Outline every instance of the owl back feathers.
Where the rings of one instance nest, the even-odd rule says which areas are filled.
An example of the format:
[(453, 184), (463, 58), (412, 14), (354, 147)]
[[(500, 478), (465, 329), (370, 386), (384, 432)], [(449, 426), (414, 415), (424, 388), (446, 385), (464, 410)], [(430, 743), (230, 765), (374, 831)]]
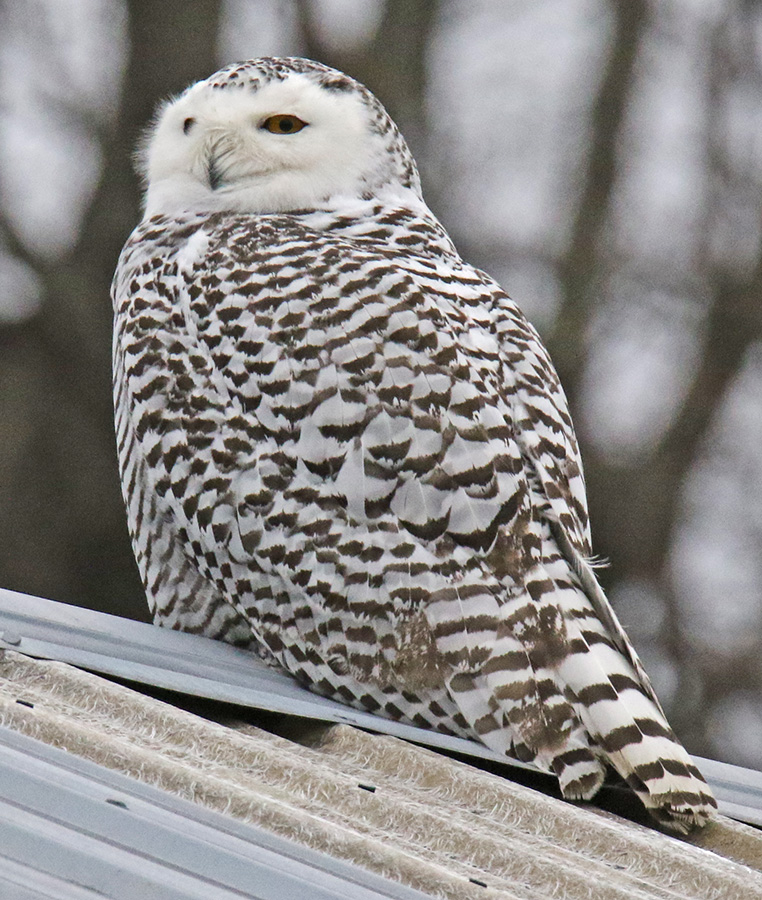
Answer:
[(558, 776), (565, 797), (588, 798), (599, 788), (609, 761), (658, 819), (679, 830), (704, 822), (715, 804), (700, 775), (670, 730), (641, 666), (585, 560), (590, 549), (584, 486), (576, 442), (561, 388), (539, 339), (515, 306), (488, 277), (461, 262), (438, 223), (414, 210), (390, 210), (369, 200), (361, 214), (298, 213), (293, 215), (156, 217), (142, 224), (124, 250), (114, 284), (116, 405), (122, 479), (138, 561), (157, 622), (255, 646), (262, 655), (285, 668), (315, 691), (386, 716), (482, 741), (500, 752), (535, 762)]

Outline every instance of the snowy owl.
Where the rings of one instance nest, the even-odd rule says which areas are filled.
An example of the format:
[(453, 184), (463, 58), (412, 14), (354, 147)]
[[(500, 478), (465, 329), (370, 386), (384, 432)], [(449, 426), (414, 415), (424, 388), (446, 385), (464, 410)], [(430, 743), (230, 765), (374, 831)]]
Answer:
[(546, 351), (519, 309), (489, 276), (465, 263), (422, 197), (416, 165), (398, 129), (377, 99), (356, 81), (319, 63), (294, 58), (267, 58), (231, 65), (162, 107), (144, 147), (145, 215), (122, 251), (113, 285), (116, 425), (122, 484), (134, 550), (154, 619), (159, 624), (245, 645), (320, 694), (392, 719), (471, 739), (555, 774), (566, 798), (591, 798), (611, 763), (660, 823), (681, 831), (707, 822), (716, 804), (699, 772), (670, 729), (645, 672), (593, 574), (585, 492), (578, 448), (564, 395)]

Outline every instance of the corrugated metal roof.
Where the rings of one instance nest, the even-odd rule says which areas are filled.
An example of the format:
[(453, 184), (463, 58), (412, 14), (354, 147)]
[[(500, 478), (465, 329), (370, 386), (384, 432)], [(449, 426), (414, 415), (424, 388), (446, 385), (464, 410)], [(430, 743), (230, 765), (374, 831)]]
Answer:
[[(267, 666), (251, 653), (195, 635), (159, 629), (151, 625), (14, 592), (0, 589), (0, 645), (36, 658), (56, 660), (134, 682), (237, 705), (325, 721), (343, 723), (471, 757), (506, 762), (505, 758), (480, 744), (380, 718), (311, 694), (286, 674)], [(714, 791), (722, 813), (743, 822), (762, 826), (762, 773), (716, 761), (694, 757)]]
[(348, 724), (468, 755), (505, 762), (505, 758), (475, 742), (436, 733), (378, 717), (312, 694), (286, 674), (267, 665), (252, 653), (196, 635), (172, 631), (127, 619), (11, 591), (0, 589), (0, 645), (39, 659), (54, 659), (111, 676), (204, 698), (303, 717)]
[[(217, 723), (72, 666), (5, 651), (0, 657), (0, 722), (18, 733), (70, 751), (61, 767), (84, 778), (63, 781), (64, 796), (47, 796), (61, 776), (35, 782), (28, 816), (16, 816), (33, 771), (16, 756), (13, 779), (0, 780), (0, 798), (9, 790), (13, 812), (0, 820), (28, 830), (10, 845), (13, 864), (99, 890), (124, 872), (128, 885), (149, 874), (157, 882), (128, 896), (162, 898), (192, 887), (196, 878), (207, 892), (189, 896), (224, 897), (243, 883), (225, 884), (252, 865), (248, 857), (229, 873), (225, 856), (216, 856), (239, 820), (329, 855), (321, 870), (335, 875), (340, 890), (347, 861), (433, 896), (455, 900), (666, 900), (762, 900), (762, 835), (747, 826), (724, 819), (702, 832), (713, 853), (585, 805), (575, 806), (390, 736), (370, 735), (346, 725), (315, 725), (292, 741), (242, 722)], [(226, 814), (216, 818), (199, 842), (196, 823), (204, 807)], [(154, 787), (150, 812), (135, 803), (145, 796), (132, 778)], [(273, 847), (287, 872), (296, 853)], [(295, 895), (288, 884), (275, 884), (276, 895), (288, 900)], [(103, 815), (102, 803), (129, 817), (121, 821)], [(67, 851), (83, 849), (86, 855), (67, 868)], [(198, 806), (178, 809), (173, 795), (193, 800)], [(50, 828), (59, 840), (57, 857), (49, 848)], [(170, 820), (153, 818), (155, 808), (178, 815)], [(101, 766), (131, 777), (118, 783)], [(252, 870), (248, 897), (261, 886)], [(76, 757), (99, 766), (80, 770)], [(0, 867), (0, 898), (3, 894), (6, 868)], [(364, 884), (358, 876), (347, 883)]]
[(261, 829), (237, 821), (0, 726), (0, 897), (109, 898), (116, 900), (145, 900), (153, 897), (169, 900), (255, 898), (262, 900), (423, 900), (424, 894), (286, 840)]

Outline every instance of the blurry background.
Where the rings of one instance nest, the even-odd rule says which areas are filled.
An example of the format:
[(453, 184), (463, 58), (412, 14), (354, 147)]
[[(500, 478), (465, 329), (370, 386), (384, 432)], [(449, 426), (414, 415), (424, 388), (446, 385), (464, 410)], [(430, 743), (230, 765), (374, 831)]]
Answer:
[(341, 68), (367, 84), (381, 98), (406, 135), (421, 168), (427, 199), (467, 259), (490, 272), (524, 308), (549, 346), (572, 404), (586, 466), (596, 552), (612, 561), (600, 576), (655, 682), (673, 725), (692, 752), (762, 768), (762, 127), (762, 4), (748, 0), (469, 0), (227, 0), (0, 0), (0, 586), (143, 619), (145, 604), (128, 542), (116, 468), (110, 390), (110, 279), (122, 244), (139, 218), (139, 187), (131, 166), (132, 151), (157, 102), (229, 62), (261, 55), (306, 55)]

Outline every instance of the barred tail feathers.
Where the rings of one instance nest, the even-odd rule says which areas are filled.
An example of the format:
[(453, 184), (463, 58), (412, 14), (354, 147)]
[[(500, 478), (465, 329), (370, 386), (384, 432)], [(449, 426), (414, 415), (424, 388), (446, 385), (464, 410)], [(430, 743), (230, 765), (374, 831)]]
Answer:
[[(621, 775), (657, 821), (675, 830), (686, 831), (706, 823), (717, 805), (694, 763), (672, 733), (649, 683), (640, 678), (641, 665), (617, 621), (616, 641), (609, 635), (610, 623), (601, 620), (595, 603), (574, 583), (567, 561), (558, 556), (533, 572), (524, 594), (501, 603), (488, 657), (477, 666), (460, 666), (447, 683), (448, 692), (477, 739), (499, 753), (534, 763), (557, 776), (563, 795), (568, 799), (591, 799), (604, 781), (606, 761)], [(599, 603), (603, 601), (614, 616), (600, 588)], [(626, 641), (626, 655), (619, 647)]]
[[(583, 726), (579, 723), (559, 741), (557, 738), (538, 746), (536, 741), (541, 738), (538, 732), (537, 703), (530, 699), (527, 703), (510, 701), (504, 697), (498, 702), (485, 676), (480, 674), (458, 673), (448, 681), (447, 690), (474, 737), (497, 753), (525, 762), (533, 762), (538, 768), (558, 777), (563, 795), (569, 799), (590, 799), (595, 795), (605, 779), (605, 767), (592, 748)], [(541, 728), (541, 736), (548, 737), (548, 729)]]
[(570, 611), (566, 624), (571, 652), (559, 667), (558, 674), (579, 702), (574, 705), (588, 732), (611, 764), (637, 794), (651, 814), (665, 826), (681, 831), (704, 825), (716, 809), (716, 802), (699, 771), (672, 731), (647, 675), (588, 563), (571, 545), (558, 524), (554, 522), (553, 533), (581, 588), (561, 588), (555, 600)]
[(605, 757), (639, 797), (651, 814), (664, 825), (682, 831), (705, 824), (717, 806), (705, 781), (685, 750), (675, 737), (659, 707), (640, 683), (628, 661), (611, 645), (584, 637), (581, 631), (574, 641), (575, 649), (559, 668), (559, 676), (578, 699), (575, 708), (591, 737)]
[[(490, 633), (482, 644), (483, 654), (477, 665), (456, 665), (454, 674), (448, 679), (447, 690), (476, 738), (496, 752), (534, 764), (558, 777), (564, 796), (576, 799), (591, 799), (605, 779), (605, 768), (596, 749), (592, 747), (588, 733), (566, 696), (555, 669), (559, 656), (566, 653), (561, 615), (552, 595), (534, 598), (526, 593), (492, 606)], [(444, 642), (438, 642), (441, 651)]]

